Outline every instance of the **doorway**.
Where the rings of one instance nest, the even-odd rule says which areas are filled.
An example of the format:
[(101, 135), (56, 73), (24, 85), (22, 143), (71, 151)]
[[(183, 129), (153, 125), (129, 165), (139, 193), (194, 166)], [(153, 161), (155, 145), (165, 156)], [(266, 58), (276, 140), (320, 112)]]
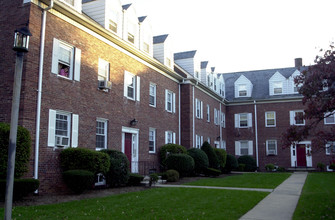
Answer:
[(311, 146), (311, 142), (309, 141), (304, 141), (302, 142), (297, 143), (299, 144), (293, 145), (291, 147), (291, 167), (312, 167), (312, 163)]
[(131, 128), (123, 127), (122, 130), (122, 151), (127, 157), (129, 161), (130, 167), (130, 171), (133, 173), (138, 173), (138, 137), (139, 131), (140, 130)]

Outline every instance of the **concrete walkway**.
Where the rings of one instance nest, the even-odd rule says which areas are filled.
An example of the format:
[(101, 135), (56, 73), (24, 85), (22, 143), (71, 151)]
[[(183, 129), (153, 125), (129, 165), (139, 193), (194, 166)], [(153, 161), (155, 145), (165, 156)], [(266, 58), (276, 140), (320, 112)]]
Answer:
[(297, 205), (300, 195), (308, 173), (306, 172), (295, 172), (286, 180), (280, 185), (271, 193), (260, 202), (256, 206), (243, 216), (239, 219), (242, 220), (287, 220), (292, 219), (293, 214)]
[(156, 184), (153, 186), (158, 187), (166, 187), (173, 188), (171, 187), (178, 188), (194, 188), (217, 189), (235, 190), (250, 191), (270, 192), (271, 192), (275, 191), (273, 189), (269, 189), (253, 188), (246, 188), (228, 187), (224, 187), (206, 186), (201, 186), (183, 185), (176, 185), (160, 184)]

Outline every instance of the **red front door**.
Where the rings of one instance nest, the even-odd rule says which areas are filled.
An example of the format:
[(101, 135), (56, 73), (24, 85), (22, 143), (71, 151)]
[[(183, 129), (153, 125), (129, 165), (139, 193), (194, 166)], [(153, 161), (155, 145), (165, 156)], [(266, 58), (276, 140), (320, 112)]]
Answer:
[(125, 142), (124, 140), (125, 148), (125, 153), (129, 161), (130, 166), (130, 170), (131, 170), (132, 154), (132, 134), (130, 133), (125, 133)]
[(306, 167), (306, 146), (303, 144), (297, 144), (297, 166), (300, 167)]

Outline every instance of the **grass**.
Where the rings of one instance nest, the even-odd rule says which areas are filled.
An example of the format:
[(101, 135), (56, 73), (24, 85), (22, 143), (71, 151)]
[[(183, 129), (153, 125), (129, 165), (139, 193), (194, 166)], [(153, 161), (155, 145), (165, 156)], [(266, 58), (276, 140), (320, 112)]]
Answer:
[(335, 173), (309, 173), (302, 191), (302, 193), (293, 217), (293, 219), (335, 219)]
[(222, 178), (211, 178), (203, 179), (189, 183), (184, 184), (184, 185), (207, 186), (230, 187), (253, 188), (257, 188), (274, 189), (279, 185), (291, 175), (290, 173), (245, 173), (241, 175), (233, 175)]
[[(13, 219), (107, 219), (238, 219), (265, 197), (268, 193), (262, 192), (221, 190), (209, 189), (167, 188), (156, 188), (148, 190), (111, 196), (103, 198), (99, 198), (70, 202), (57, 204), (25, 207), (15, 207), (12, 214)], [(0, 211), (1, 219), (5, 213), (3, 207)]]

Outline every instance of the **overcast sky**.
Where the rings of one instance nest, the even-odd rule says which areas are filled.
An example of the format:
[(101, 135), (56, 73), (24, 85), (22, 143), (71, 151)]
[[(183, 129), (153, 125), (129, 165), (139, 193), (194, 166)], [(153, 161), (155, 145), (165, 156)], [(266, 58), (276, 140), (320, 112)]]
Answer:
[(151, 22), (154, 35), (170, 34), (174, 44), (173, 51), (178, 52), (196, 50), (202, 61), (209, 61), (209, 65), (216, 67), (216, 72), (221, 73), (254, 70), (288, 67), (294, 66), (294, 58), (301, 57), (304, 65), (311, 65), (320, 48), (328, 48), (329, 44), (335, 39), (334, 18), (335, 0), (213, 0), (121, 0), (122, 4), (133, 3), (138, 16), (147, 15)]

